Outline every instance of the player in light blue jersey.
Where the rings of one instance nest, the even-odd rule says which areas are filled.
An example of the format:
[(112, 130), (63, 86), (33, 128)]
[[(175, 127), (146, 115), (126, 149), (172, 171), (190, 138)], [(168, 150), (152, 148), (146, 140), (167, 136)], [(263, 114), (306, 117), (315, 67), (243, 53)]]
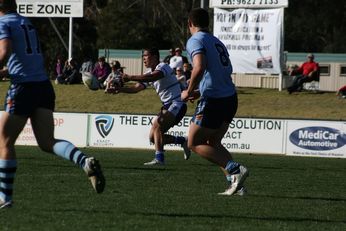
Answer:
[(182, 99), (186, 101), (190, 99), (194, 99), (194, 93), (197, 88), (201, 97), (196, 108), (189, 130), (188, 139), (188, 147), (196, 153), (221, 167), (231, 185), (220, 195), (229, 195), (238, 194), (242, 195), (245, 191), (243, 184), (248, 174), (247, 168), (234, 161), (231, 155), (223, 145), (221, 141), (236, 113), (238, 104), (236, 90), (231, 78), (232, 71), (232, 67), (227, 50), (223, 43), (210, 33), (208, 32), (209, 20), (208, 12), (204, 9), (198, 8), (191, 11), (188, 18), (188, 24), (190, 32), (192, 36), (187, 42), (186, 49), (193, 63), (193, 67), (189, 84), (188, 89), (182, 92)]
[(13, 186), (17, 164), (14, 144), (29, 119), (38, 144), (42, 150), (59, 156), (69, 160), (80, 166), (86, 173), (91, 181), (93, 188), (99, 193), (103, 192), (105, 185), (105, 180), (98, 161), (92, 157), (88, 157), (68, 141), (55, 139), (54, 136), (54, 128), (53, 113), (55, 105), (55, 94), (51, 83), (47, 76), (44, 66), (44, 62), (36, 31), (30, 21), (16, 12), (17, 6), (15, 0), (0, 0), (0, 65), (7, 65), (8, 69), (8, 75), (10, 79), (10, 86), (5, 99), (5, 111), (1, 113), (0, 124), (0, 209), (11, 207), (12, 203)]

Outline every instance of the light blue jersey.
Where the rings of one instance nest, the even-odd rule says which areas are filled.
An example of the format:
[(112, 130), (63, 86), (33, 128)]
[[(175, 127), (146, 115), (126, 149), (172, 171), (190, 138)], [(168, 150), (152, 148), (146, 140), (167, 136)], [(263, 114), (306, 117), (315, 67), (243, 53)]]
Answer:
[(43, 57), (41, 52), (39, 43), (36, 31), (28, 19), (16, 13), (10, 13), (0, 17), (0, 40), (7, 38), (12, 41), (12, 53), (9, 58), (7, 65), (11, 81), (13, 83), (35, 82), (47, 80), (48, 79), (47, 75), (45, 71)]
[(232, 67), (227, 50), (223, 43), (210, 33), (202, 31), (199, 31), (192, 36), (187, 42), (186, 49), (190, 57), (190, 60), (193, 60), (193, 56), (201, 53), (205, 55), (206, 61), (206, 69), (202, 80), (199, 85), (199, 89), (202, 97), (219, 98), (231, 96), (236, 93), (235, 87), (232, 81), (231, 77), (232, 71)]

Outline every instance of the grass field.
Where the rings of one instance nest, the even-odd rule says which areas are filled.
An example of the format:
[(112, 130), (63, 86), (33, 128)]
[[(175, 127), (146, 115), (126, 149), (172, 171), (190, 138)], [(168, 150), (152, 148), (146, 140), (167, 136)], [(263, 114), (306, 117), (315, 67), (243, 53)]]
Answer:
[[(280, 91), (274, 89), (238, 88), (239, 107), (236, 117), (285, 118), (335, 120), (346, 120), (346, 100), (337, 98), (334, 92), (320, 92), (316, 93), (310, 92), (303, 92), (290, 95), (285, 91)], [(120, 94), (114, 95), (104, 94), (103, 91), (93, 91), (89, 90), (83, 85), (54, 85), (57, 97), (56, 108), (56, 112), (84, 112), (107, 113), (125, 113), (148, 114), (156, 114), (161, 105), (157, 96), (153, 89), (147, 89), (136, 94)], [(4, 98), (8, 86), (8, 82), (0, 82), (0, 91)], [(188, 104), (188, 115), (192, 115), (196, 104)], [(0, 111), (4, 108), (0, 103)]]
[(142, 163), (152, 158), (152, 151), (142, 150), (100, 149), (84, 149), (89, 155), (93, 155), (100, 159), (107, 181), (106, 191), (102, 194), (94, 194), (84, 173), (69, 162), (41, 152), (38, 148), (19, 146), (18, 151), (19, 166), (15, 184), (14, 207), (0, 212), (0, 230), (161, 230), (315, 230), (346, 230), (346, 167), (346, 159), (336, 159), (250, 155), (241, 154), (235, 155), (236, 159), (248, 166), (251, 174), (246, 183), (249, 193), (246, 197), (232, 196), (218, 196), (217, 193), (223, 191), (227, 185), (219, 169), (195, 154), (187, 161), (183, 160), (182, 152), (173, 151), (167, 152), (165, 168), (144, 167)]
[[(276, 89), (238, 88), (239, 108), (238, 107), (237, 117), (293, 118), (316, 119), (346, 120), (346, 100), (338, 99), (334, 92), (321, 92), (317, 93), (309, 92), (303, 92), (290, 95), (285, 91), (280, 92)], [(91, 91), (80, 85), (69, 86), (63, 85), (55, 85), (57, 97), (57, 111), (78, 112), (102, 112), (119, 113), (156, 114), (161, 105), (157, 96), (153, 89), (147, 89), (136, 94), (120, 94), (114, 95), (104, 94), (103, 91)], [(192, 115), (196, 104), (189, 103), (187, 115)]]
[[(106, 149), (84, 149), (86, 153), (97, 157), (101, 161), (107, 181), (106, 191), (100, 195), (93, 192), (89, 182), (82, 171), (68, 162), (53, 156), (44, 154), (36, 147), (17, 146), (19, 165), (15, 182), (14, 207), (0, 212), (0, 231), (35, 230), (202, 230), (346, 230), (346, 159), (313, 158), (258, 155), (236, 154), (235, 159), (249, 167), (250, 176), (246, 182), (249, 194), (244, 197), (235, 196), (229, 197), (217, 196), (228, 186), (219, 169), (205, 160), (195, 155), (188, 161), (184, 161), (181, 152), (168, 151), (166, 156), (167, 164), (166, 168), (152, 168), (143, 166), (143, 162), (151, 160), (154, 151), (142, 150)], [(346, 120), (345, 100), (337, 99), (334, 92), (323, 92), (317, 93), (305, 92), (291, 95), (271, 89), (239, 88), (239, 109), (236, 117), (293, 118), (332, 120)], [(101, 91), (89, 91), (82, 85), (54, 85), (57, 96), (56, 112), (89, 112), (155, 114), (161, 106), (154, 91), (149, 89), (137, 94), (106, 95)], [(0, 82), (0, 91), (4, 96), (8, 86), (8, 82)], [(195, 105), (189, 104), (188, 115), (192, 114)]]

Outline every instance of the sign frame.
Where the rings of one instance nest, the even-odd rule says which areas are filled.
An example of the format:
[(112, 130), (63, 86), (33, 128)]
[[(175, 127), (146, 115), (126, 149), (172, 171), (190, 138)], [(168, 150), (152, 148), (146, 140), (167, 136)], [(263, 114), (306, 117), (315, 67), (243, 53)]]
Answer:
[(56, 0), (52, 1), (50, 0), (46, 1), (40, 0), (17, 0), (17, 12), (22, 15), (28, 17), (84, 17), (84, 0)]
[(209, 3), (209, 7), (212, 8), (284, 8), (282, 7), (287, 8), (288, 6), (288, 0), (210, 0)]

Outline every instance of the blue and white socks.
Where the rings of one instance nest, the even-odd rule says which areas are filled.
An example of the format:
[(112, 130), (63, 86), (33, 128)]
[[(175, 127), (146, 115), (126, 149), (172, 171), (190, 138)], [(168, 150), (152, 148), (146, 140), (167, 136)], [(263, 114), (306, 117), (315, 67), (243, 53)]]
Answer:
[(161, 162), (162, 163), (164, 163), (164, 151), (156, 151), (155, 154), (155, 159)]
[(0, 159), (0, 200), (3, 202), (10, 202), (12, 201), (13, 187), (14, 180), (17, 166), (17, 161), (14, 159), (8, 160)]
[(54, 144), (53, 149), (54, 154), (55, 154), (65, 159), (69, 160), (78, 165), (82, 168), (84, 168), (86, 158), (88, 157), (83, 153), (71, 143), (67, 141), (63, 140), (59, 140), (58, 142)]
[(227, 164), (225, 168), (230, 175), (236, 174), (240, 172), (239, 168), (240, 166), (240, 164), (232, 160), (230, 160)]

